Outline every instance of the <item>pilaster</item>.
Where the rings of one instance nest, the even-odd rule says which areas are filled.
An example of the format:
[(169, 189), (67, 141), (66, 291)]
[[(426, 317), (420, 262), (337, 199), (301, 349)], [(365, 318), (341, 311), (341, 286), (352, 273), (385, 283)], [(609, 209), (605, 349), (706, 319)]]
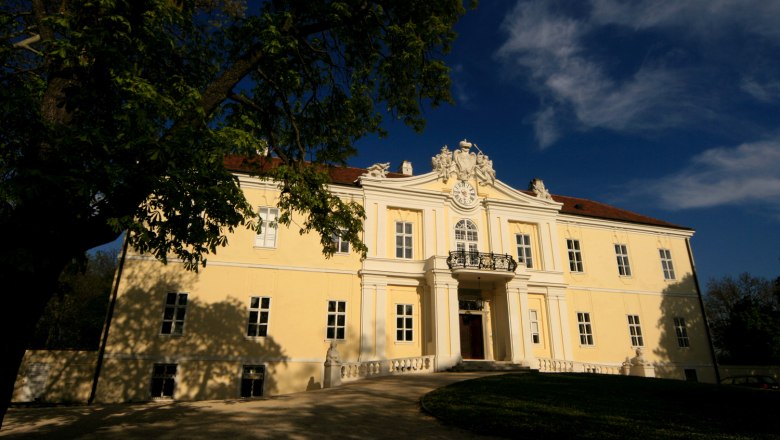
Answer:
[(361, 331), (359, 361), (384, 359), (386, 355), (386, 333), (387, 283), (385, 278), (373, 277), (364, 277), (361, 288)]
[(572, 360), (572, 353), (569, 323), (568, 318), (568, 309), (564, 289), (550, 287), (545, 295), (552, 352), (553, 359)]
[(528, 311), (528, 287), (527, 289), (528, 275), (522, 274), (525, 276), (516, 276), (513, 280), (506, 284), (506, 290), (507, 312), (508, 314), (510, 358), (512, 362), (524, 365), (531, 365), (534, 358), (533, 354), (529, 319), (526, 315)]

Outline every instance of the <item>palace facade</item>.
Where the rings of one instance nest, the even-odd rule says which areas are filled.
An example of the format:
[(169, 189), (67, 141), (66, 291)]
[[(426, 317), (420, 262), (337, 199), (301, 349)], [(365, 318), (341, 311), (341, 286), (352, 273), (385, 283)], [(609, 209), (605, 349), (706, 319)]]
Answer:
[(693, 230), (589, 200), (550, 194), (541, 180), (534, 179), (528, 189), (514, 189), (497, 179), (490, 159), (464, 140), (454, 152), (444, 146), (433, 159), (433, 171), (415, 176), (407, 162), (399, 173), (390, 173), (384, 163), (366, 169), (340, 168), (331, 170), (331, 190), (344, 199), (361, 203), (366, 210), (363, 239), (369, 252), (364, 260), (337, 236), (333, 237), (336, 254), (325, 259), (317, 235), (299, 235), (296, 216), (290, 228), (276, 226), (278, 191), (276, 183), (251, 177), (239, 158), (226, 160), (249, 200), (268, 224), (261, 233), (241, 228), (229, 236), (229, 245), (208, 258), (208, 265), (197, 273), (185, 271), (179, 261), (165, 265), (131, 250), (125, 258), (97, 390), (97, 401), (110, 402), (171, 398), (179, 400), (224, 399), (278, 394), (320, 388), (328, 383), (325, 362), (338, 361), (341, 378), (398, 371), (443, 371), (467, 360), (487, 360), (522, 365), (545, 371), (575, 371), (619, 373), (625, 364), (653, 366), (654, 376), (714, 382), (715, 376), (690, 247)]

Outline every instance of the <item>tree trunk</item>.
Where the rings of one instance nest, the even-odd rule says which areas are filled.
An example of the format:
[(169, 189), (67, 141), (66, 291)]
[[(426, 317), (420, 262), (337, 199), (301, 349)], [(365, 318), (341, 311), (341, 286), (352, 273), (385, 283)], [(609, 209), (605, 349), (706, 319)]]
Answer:
[(0, 384), (0, 429), (5, 414), (11, 402), (18, 370), (22, 362), (29, 339), (51, 295), (55, 290), (58, 277), (65, 264), (58, 266), (44, 257), (45, 261), (33, 271), (24, 270), (6, 265), (0, 278), (0, 284), (7, 292), (4, 298), (6, 302), (0, 312), (0, 331), (3, 336), (0, 340)]
[(3, 212), (0, 222), (0, 285), (3, 290), (3, 305), (0, 309), (0, 383), (0, 415), (4, 416), (10, 404), (13, 393), (15, 380), (27, 346), (36, 326), (50, 298), (56, 290), (59, 277), (68, 262), (80, 252), (84, 252), (80, 231), (56, 217), (65, 211), (56, 202), (39, 197), (40, 202), (34, 207), (16, 205), (12, 212)]

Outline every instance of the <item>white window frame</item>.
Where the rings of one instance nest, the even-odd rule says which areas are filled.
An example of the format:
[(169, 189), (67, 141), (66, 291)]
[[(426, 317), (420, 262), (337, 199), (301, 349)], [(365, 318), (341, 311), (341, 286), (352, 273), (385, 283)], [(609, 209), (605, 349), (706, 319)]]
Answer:
[(620, 276), (627, 277), (631, 277), (632, 275), (627, 247), (627, 245), (623, 244), (614, 244), (618, 270)]
[(592, 328), (592, 323), (589, 312), (577, 312), (578, 329), (579, 333), (580, 343), (581, 346), (595, 346)]
[(349, 254), (350, 247), (349, 245), (349, 241), (342, 239), (342, 232), (340, 232), (331, 234), (331, 239), (334, 251), (334, 253), (339, 254)]
[(333, 340), (342, 341), (346, 339), (346, 330), (347, 302), (343, 300), (328, 300), (327, 307), (326, 334), (326, 340)]
[(529, 268), (533, 268), (533, 263), (532, 246), (531, 235), (522, 233), (515, 233), (518, 259), (518, 264), (522, 264)]
[(476, 225), (471, 219), (461, 219), (456, 224), (454, 228), (456, 250), (472, 252), (478, 252), (478, 230)]
[(255, 247), (268, 248), (277, 248), (278, 232), (278, 223), (279, 211), (277, 207), (264, 206), (258, 207), (258, 213), (259, 217), (262, 221), (261, 232), (257, 233), (255, 237)]
[(631, 342), (631, 346), (636, 348), (639, 347), (644, 347), (643, 336), (639, 315), (627, 315), (627, 318)]
[(661, 248), (659, 250), (659, 254), (664, 277), (665, 280), (675, 280), (676, 276), (672, 259), (670, 250)]
[(247, 338), (256, 339), (267, 337), (270, 317), (271, 298), (264, 296), (252, 296), (249, 301), (248, 314), (247, 329), (245, 334)]
[(570, 271), (571, 272), (581, 273), (584, 272), (584, 267), (582, 258), (581, 245), (579, 239), (566, 239), (567, 249), (569, 261)]
[(684, 317), (673, 317), (674, 323), (675, 333), (677, 340), (679, 348), (690, 348), (690, 342), (687, 330), (687, 325)]
[(400, 304), (396, 304), (396, 334), (395, 341), (400, 343), (413, 342), (414, 340), (414, 304)]
[(408, 259), (412, 259), (414, 255), (413, 249), (414, 235), (414, 228), (413, 223), (402, 221), (395, 221), (395, 246), (396, 250), (395, 254), (396, 258)]
[(168, 336), (180, 336), (184, 334), (184, 330), (186, 315), (188, 300), (188, 294), (179, 292), (168, 292), (165, 298), (163, 307), (164, 309), (160, 334)]
[(541, 342), (539, 322), (538, 311), (534, 309), (529, 309), (529, 321), (530, 327), (531, 337), (533, 344), (540, 344)]

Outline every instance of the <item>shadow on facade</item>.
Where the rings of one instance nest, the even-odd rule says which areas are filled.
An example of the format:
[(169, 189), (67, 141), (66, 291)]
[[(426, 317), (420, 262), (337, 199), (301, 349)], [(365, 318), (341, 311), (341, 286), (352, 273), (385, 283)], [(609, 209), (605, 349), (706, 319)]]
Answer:
[(711, 382), (715, 380), (710, 351), (710, 347), (696, 285), (692, 275), (687, 275), (678, 281), (667, 286), (662, 292), (661, 315), (655, 326), (660, 332), (657, 348), (652, 351), (659, 361), (655, 366), (657, 377), (697, 380)]
[(93, 350), (28, 350), (20, 367), (14, 389), (13, 402), (20, 402), (32, 404), (54, 402), (67, 404), (78, 403), (86, 403), (89, 397), (92, 382), (96, 365), (97, 351)]
[(117, 300), (98, 389), (98, 402), (149, 401), (152, 372), (155, 364), (177, 364), (174, 396), (175, 400), (205, 400), (238, 398), (240, 394), (241, 378), (244, 365), (265, 365), (264, 395), (277, 393), (275, 371), (286, 368), (287, 358), (283, 349), (272, 337), (258, 338), (247, 338), (248, 304), (230, 295), (212, 303), (189, 294), (183, 334), (177, 336), (161, 334), (165, 297), (170, 292), (189, 292), (188, 286), (192, 286), (197, 275), (190, 273), (159, 274), (160, 265), (155, 265), (147, 272), (133, 268), (125, 277), (123, 292)]

